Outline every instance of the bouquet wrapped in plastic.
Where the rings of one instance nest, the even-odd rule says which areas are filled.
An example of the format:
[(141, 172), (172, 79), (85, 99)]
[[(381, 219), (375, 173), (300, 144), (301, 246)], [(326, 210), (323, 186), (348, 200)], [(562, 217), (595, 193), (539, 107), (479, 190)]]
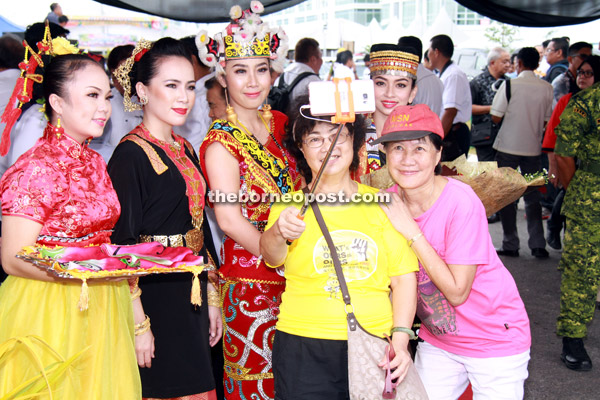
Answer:
[[(536, 190), (545, 183), (545, 177), (541, 175), (529, 178), (525, 177), (513, 168), (505, 167), (498, 168), (497, 162), (469, 162), (464, 155), (453, 161), (442, 163), (442, 174), (461, 181), (471, 186), (482, 202), (485, 208), (488, 217), (520, 198), (528, 190)], [(389, 174), (387, 166), (370, 174), (361, 177), (361, 183), (381, 189), (386, 189), (393, 186), (394, 182)]]
[(151, 242), (126, 246), (106, 244), (84, 247), (64, 247), (28, 246), (24, 248), (17, 254), (18, 258), (25, 260), (62, 278), (79, 279), (83, 280), (79, 306), (81, 310), (87, 309), (88, 299), (87, 279), (95, 279), (144, 276), (142, 275), (182, 272), (189, 272), (194, 275), (192, 288), (191, 303), (197, 305), (201, 304), (200, 288), (198, 274), (214, 267), (204, 264), (203, 256), (195, 256), (190, 248), (182, 247), (166, 247), (157, 242)]

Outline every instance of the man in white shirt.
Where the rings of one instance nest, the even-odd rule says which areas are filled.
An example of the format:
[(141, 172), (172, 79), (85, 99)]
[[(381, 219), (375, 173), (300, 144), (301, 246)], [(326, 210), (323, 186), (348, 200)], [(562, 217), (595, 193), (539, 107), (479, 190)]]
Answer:
[(443, 109), (441, 120), (445, 134), (443, 146), (442, 161), (451, 161), (463, 154), (467, 155), (470, 144), (470, 130), (466, 124), (471, 118), (472, 102), (469, 83), (466, 74), (451, 60), (454, 48), (451, 38), (446, 35), (436, 35), (431, 40), (428, 55), (432, 65), (439, 71), (439, 77), (444, 84), (443, 99), (442, 97)]
[[(305, 77), (300, 80), (292, 90), (290, 96), (290, 105), (297, 98), (308, 93), (308, 86), (310, 82), (321, 80), (318, 74), (323, 62), (321, 50), (317, 41), (311, 38), (303, 38), (298, 41), (295, 47), (294, 54), (294, 62), (287, 67), (283, 74), (284, 81), (287, 85), (291, 85), (297, 77), (304, 73)], [(277, 80), (274, 86), (279, 85)]]
[(198, 56), (198, 49), (195, 43), (195, 36), (191, 36), (180, 39), (188, 48), (192, 56), (193, 66), (196, 83), (195, 92), (195, 102), (187, 117), (186, 122), (182, 125), (173, 127), (174, 132), (188, 140), (197, 154), (200, 146), (206, 135), (211, 124), (211, 120), (209, 116), (209, 107), (206, 98), (206, 91), (205, 82), (214, 76), (209, 67), (204, 65), (200, 60)]
[[(545, 125), (552, 113), (553, 89), (551, 84), (537, 77), (534, 72), (539, 63), (539, 54), (535, 48), (527, 47), (520, 50), (517, 56), (518, 64), (518, 77), (502, 84), (495, 95), (490, 112), (494, 123), (503, 122), (493, 146), (497, 150), (496, 159), (499, 167), (520, 167), (523, 174), (532, 174), (541, 171), (541, 144)], [(548, 258), (542, 222), (541, 205), (541, 193), (536, 190), (524, 195), (527, 226), (529, 237), (528, 244), (533, 256), (537, 258)], [(519, 240), (516, 223), (516, 204), (514, 203), (499, 211), (504, 233), (502, 247), (496, 251), (500, 255), (517, 257), (519, 253)], [(507, 82), (510, 82), (509, 98), (507, 98)]]
[(417, 71), (417, 78), (416, 85), (418, 89), (416, 96), (412, 103), (415, 104), (425, 104), (441, 118), (443, 109), (442, 99), (443, 97), (444, 85), (440, 79), (431, 71), (426, 68), (421, 62), (421, 55), (423, 54), (422, 43), (420, 39), (414, 36), (404, 36), (399, 39), (398, 45), (402, 46), (406, 46), (414, 48), (419, 56), (419, 63)]

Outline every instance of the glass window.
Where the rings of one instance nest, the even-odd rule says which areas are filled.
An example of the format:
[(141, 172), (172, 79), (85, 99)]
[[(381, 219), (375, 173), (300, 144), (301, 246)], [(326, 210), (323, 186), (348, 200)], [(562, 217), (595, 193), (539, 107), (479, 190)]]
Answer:
[(315, 21), (317, 20), (317, 16), (315, 15), (310, 15), (306, 17), (306, 22), (310, 22)]
[(480, 25), (481, 16), (475, 12), (472, 11), (461, 5), (457, 5), (455, 17), (455, 23), (458, 25)]
[(427, 0), (426, 21), (427, 25), (432, 25), (437, 16), (440, 10), (441, 6), (441, 0)]
[(416, 16), (416, 0), (407, 0), (402, 3), (402, 27), (406, 28), (413, 22)]
[(304, 23), (305, 21), (305, 17), (301, 16), (303, 17), (296, 17), (295, 19), (295, 23)]

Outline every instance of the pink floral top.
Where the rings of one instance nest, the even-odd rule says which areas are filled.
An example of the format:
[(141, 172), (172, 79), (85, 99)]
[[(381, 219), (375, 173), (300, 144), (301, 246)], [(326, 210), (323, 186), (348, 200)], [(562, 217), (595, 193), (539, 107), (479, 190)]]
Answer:
[(2, 205), (2, 215), (28, 218), (43, 225), (37, 242), (41, 244), (67, 246), (81, 246), (110, 242), (111, 231), (120, 215), (120, 205), (107, 172), (105, 163), (99, 154), (64, 134), (59, 137), (48, 126), (42, 137), (8, 169), (0, 182)]

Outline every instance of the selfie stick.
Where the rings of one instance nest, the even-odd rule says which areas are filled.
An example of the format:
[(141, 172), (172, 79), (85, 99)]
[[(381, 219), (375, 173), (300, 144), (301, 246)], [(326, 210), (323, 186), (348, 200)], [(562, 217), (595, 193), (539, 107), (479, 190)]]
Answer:
[[(337, 131), (318, 172), (313, 180), (312, 188), (306, 197), (310, 198), (314, 198), (313, 196), (327, 164), (336, 145), (342, 130), (346, 123), (351, 123), (355, 121), (355, 116), (353, 99), (353, 95), (351, 89), (351, 85), (352, 79), (348, 77), (344, 79), (348, 86), (348, 98), (349, 112), (344, 114), (341, 110), (341, 96), (339, 90), (339, 82), (343, 79), (337, 78), (332, 78), (335, 85), (336, 114), (330, 118), (333, 124), (339, 124)], [(299, 219), (303, 220), (309, 205), (308, 201), (305, 201), (298, 215)], [(292, 240), (287, 240), (286, 242), (288, 246), (292, 244)]]

